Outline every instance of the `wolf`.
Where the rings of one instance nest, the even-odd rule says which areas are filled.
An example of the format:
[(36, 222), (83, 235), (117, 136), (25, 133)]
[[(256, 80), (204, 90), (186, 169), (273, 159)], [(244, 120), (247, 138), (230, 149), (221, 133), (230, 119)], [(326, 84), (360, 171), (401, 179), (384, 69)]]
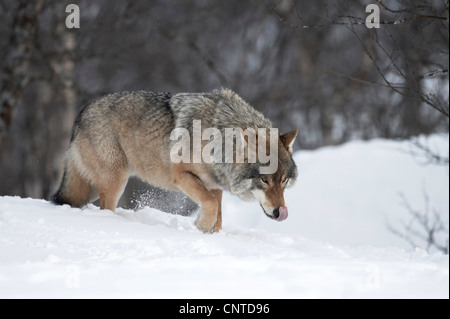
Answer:
[[(298, 131), (294, 130), (279, 136), (276, 142), (277, 162), (276, 171), (272, 174), (261, 174), (259, 169), (262, 164), (258, 161), (250, 162), (246, 156), (243, 162), (233, 162), (195, 163), (191, 161), (175, 163), (170, 159), (170, 152), (174, 142), (170, 137), (175, 128), (183, 128), (191, 132), (194, 120), (200, 120), (203, 128), (216, 128), (222, 132), (227, 128), (272, 128), (272, 122), (247, 103), (236, 93), (228, 89), (221, 89), (206, 93), (183, 93), (173, 94), (165, 92), (131, 91), (115, 93), (105, 96), (87, 105), (79, 114), (74, 123), (70, 145), (64, 159), (64, 171), (60, 187), (51, 198), (52, 203), (60, 205), (68, 204), (74, 207), (81, 207), (90, 202), (100, 198), (100, 209), (108, 209), (114, 211), (130, 176), (136, 176), (154, 186), (173, 191), (182, 192), (200, 205), (201, 209), (195, 223), (200, 230), (206, 233), (218, 232), (222, 227), (221, 201), (223, 191), (227, 191), (246, 201), (258, 201), (265, 215), (274, 220), (281, 221), (289, 217), (283, 194), (285, 189), (294, 185), (298, 174), (296, 165), (292, 158), (292, 147)], [(244, 143), (248, 142), (248, 136), (243, 136)], [(262, 139), (257, 136), (256, 143)]]

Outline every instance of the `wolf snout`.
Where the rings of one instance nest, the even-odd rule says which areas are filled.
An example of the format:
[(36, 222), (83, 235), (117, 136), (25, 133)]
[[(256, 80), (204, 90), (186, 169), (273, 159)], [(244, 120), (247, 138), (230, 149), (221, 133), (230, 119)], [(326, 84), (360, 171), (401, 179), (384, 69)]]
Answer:
[(282, 221), (286, 219), (287, 219), (288, 215), (288, 211), (287, 207), (281, 207), (274, 209), (272, 213), (273, 215), (273, 219), (278, 221)]

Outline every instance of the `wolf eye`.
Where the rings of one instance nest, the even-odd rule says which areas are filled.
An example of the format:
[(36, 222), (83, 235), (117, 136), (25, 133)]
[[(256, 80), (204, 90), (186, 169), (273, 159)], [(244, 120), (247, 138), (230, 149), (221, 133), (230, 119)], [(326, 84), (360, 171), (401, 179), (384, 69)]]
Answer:
[(286, 182), (290, 179), (287, 177), (285, 177), (282, 181), (283, 184), (288, 183)]
[(263, 183), (268, 184), (268, 180), (266, 178), (262, 177), (260, 178)]

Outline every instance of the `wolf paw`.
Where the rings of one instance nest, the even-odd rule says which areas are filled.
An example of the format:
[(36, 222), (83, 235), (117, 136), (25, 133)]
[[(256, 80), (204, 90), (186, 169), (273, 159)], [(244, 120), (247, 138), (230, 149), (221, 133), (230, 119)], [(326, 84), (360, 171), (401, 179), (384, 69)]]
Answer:
[(217, 232), (221, 229), (217, 229), (216, 224), (217, 226), (216, 219), (218, 218), (205, 218), (201, 216), (199, 216), (199, 217), (195, 223), (195, 224), (199, 229), (200, 230), (205, 233), (212, 233)]
[(217, 221), (214, 225), (210, 232), (213, 233), (218, 232), (222, 229), (222, 225), (221, 222)]

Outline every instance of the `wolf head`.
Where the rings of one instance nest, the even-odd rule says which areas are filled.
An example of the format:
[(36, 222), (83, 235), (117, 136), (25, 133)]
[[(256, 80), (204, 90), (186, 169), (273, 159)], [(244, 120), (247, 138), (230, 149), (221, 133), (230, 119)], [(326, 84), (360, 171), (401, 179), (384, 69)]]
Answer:
[(259, 169), (262, 164), (256, 163), (249, 163), (242, 167), (242, 173), (238, 187), (240, 191), (237, 195), (242, 199), (248, 201), (257, 201), (262, 208), (266, 216), (278, 221), (282, 221), (288, 217), (288, 212), (284, 198), (284, 190), (294, 185), (297, 177), (297, 168), (292, 158), (292, 147), (298, 131), (295, 130), (279, 136), (278, 145), (278, 157), (277, 170), (272, 174), (261, 174)]

